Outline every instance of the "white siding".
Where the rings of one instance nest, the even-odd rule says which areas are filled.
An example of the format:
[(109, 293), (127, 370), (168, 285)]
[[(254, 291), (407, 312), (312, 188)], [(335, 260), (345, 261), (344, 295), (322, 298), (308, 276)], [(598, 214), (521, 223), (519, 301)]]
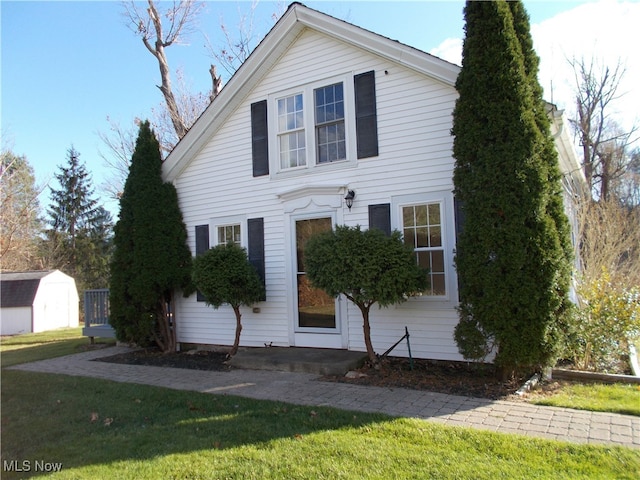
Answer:
[(31, 307), (22, 307), (8, 308), (6, 307), (1, 309), (0, 316), (0, 335), (13, 335), (25, 333), (30, 333), (32, 328), (32, 322)]
[[(305, 30), (182, 172), (175, 182), (185, 222), (188, 228), (190, 248), (195, 251), (194, 229), (196, 225), (207, 224), (216, 217), (239, 215), (264, 218), (267, 300), (259, 304), (260, 312), (255, 314), (248, 308), (243, 308), (241, 346), (262, 346), (267, 343), (284, 347), (291, 344), (291, 321), (288, 317), (291, 298), (291, 273), (287, 269), (289, 220), (282, 200), (277, 194), (305, 185), (347, 185), (356, 191), (356, 200), (350, 212), (344, 207), (337, 218), (347, 224), (368, 226), (368, 204), (389, 203), (394, 195), (452, 190), (452, 158), (451, 115), (456, 97), (455, 89), (399, 65), (310, 30)], [(376, 78), (379, 150), (379, 157), (359, 160), (347, 168), (318, 168), (308, 174), (281, 178), (272, 176), (252, 178), (250, 105), (282, 90), (345, 74), (350, 76), (375, 69)], [(457, 317), (454, 307), (422, 300), (386, 309), (372, 308), (372, 338), (375, 350), (381, 353), (398, 340), (408, 326), (413, 356), (417, 357), (461, 360), (452, 336)], [(235, 321), (232, 309), (226, 305), (217, 310), (196, 301), (193, 295), (187, 299), (177, 298), (178, 339), (182, 342), (230, 345), (234, 339)], [(349, 349), (364, 351), (360, 311), (352, 305), (347, 305), (348, 318), (345, 335)], [(394, 355), (407, 355), (405, 342), (394, 351)]]
[(59, 271), (55, 271), (44, 277), (40, 282), (33, 304), (33, 333), (40, 332), (59, 328), (74, 327), (79, 327), (79, 299), (74, 279)]

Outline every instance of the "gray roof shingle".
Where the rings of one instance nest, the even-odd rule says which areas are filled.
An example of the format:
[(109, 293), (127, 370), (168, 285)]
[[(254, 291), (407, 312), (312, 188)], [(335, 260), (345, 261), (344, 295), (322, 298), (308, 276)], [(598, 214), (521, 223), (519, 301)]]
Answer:
[(5, 308), (31, 306), (34, 300), (41, 279), (53, 272), (50, 270), (48, 271), (16, 272), (4, 273), (0, 273), (0, 307)]

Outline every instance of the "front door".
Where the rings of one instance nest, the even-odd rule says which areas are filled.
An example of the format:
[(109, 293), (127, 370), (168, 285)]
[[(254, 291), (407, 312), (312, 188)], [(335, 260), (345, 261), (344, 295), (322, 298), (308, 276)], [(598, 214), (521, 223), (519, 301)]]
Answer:
[(330, 230), (333, 225), (330, 217), (301, 220), (296, 221), (296, 269), (297, 291), (297, 328), (336, 329), (336, 318), (335, 299), (319, 289), (312, 287), (305, 272), (304, 261), (304, 253), (305, 245), (311, 236)]
[(296, 295), (295, 322), (294, 328), (296, 335), (296, 345), (301, 346), (310, 346), (340, 348), (341, 344), (339, 323), (337, 312), (337, 300), (311, 285), (305, 271), (304, 260), (304, 251), (306, 243), (313, 235), (333, 229), (332, 217), (320, 217), (318, 218), (299, 219), (295, 221), (295, 238), (296, 256), (295, 260), (296, 280)]

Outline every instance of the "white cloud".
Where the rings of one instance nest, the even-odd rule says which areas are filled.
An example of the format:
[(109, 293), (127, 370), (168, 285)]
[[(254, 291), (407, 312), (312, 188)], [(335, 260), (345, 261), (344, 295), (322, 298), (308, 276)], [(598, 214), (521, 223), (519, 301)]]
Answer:
[[(569, 59), (584, 59), (589, 62), (593, 59), (596, 64), (614, 67), (619, 61), (625, 66), (625, 73), (618, 91), (625, 94), (612, 108), (610, 112), (627, 130), (634, 124), (640, 124), (640, 118), (638, 112), (640, 108), (640, 55), (637, 51), (640, 45), (640, 3), (609, 0), (601, 0), (596, 2), (588, 2), (531, 26), (531, 31), (535, 48), (541, 59), (539, 77), (540, 82), (545, 92), (545, 99), (554, 102), (558, 107), (567, 111), (567, 115), (571, 117), (574, 112), (574, 100), (575, 80), (572, 68), (569, 63)], [(449, 38), (429, 52), (458, 65), (461, 61), (462, 40)]]
[(456, 65), (461, 65), (462, 53), (462, 46), (463, 40), (460, 38), (448, 38), (439, 45), (430, 51), (429, 53)]

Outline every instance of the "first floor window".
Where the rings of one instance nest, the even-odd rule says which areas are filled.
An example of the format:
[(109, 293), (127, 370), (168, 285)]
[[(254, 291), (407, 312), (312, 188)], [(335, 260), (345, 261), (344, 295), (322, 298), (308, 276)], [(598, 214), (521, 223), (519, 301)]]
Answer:
[(218, 245), (225, 245), (231, 243), (241, 246), (242, 243), (241, 238), (241, 224), (230, 224), (232, 225), (217, 226), (217, 234), (218, 236), (217, 241)]
[(414, 250), (417, 263), (422, 267), (428, 269), (430, 282), (428, 289), (423, 293), (427, 295), (442, 296), (447, 295), (446, 285), (445, 251), (443, 240), (442, 206), (440, 202), (407, 205), (402, 207), (402, 225), (404, 242)]

